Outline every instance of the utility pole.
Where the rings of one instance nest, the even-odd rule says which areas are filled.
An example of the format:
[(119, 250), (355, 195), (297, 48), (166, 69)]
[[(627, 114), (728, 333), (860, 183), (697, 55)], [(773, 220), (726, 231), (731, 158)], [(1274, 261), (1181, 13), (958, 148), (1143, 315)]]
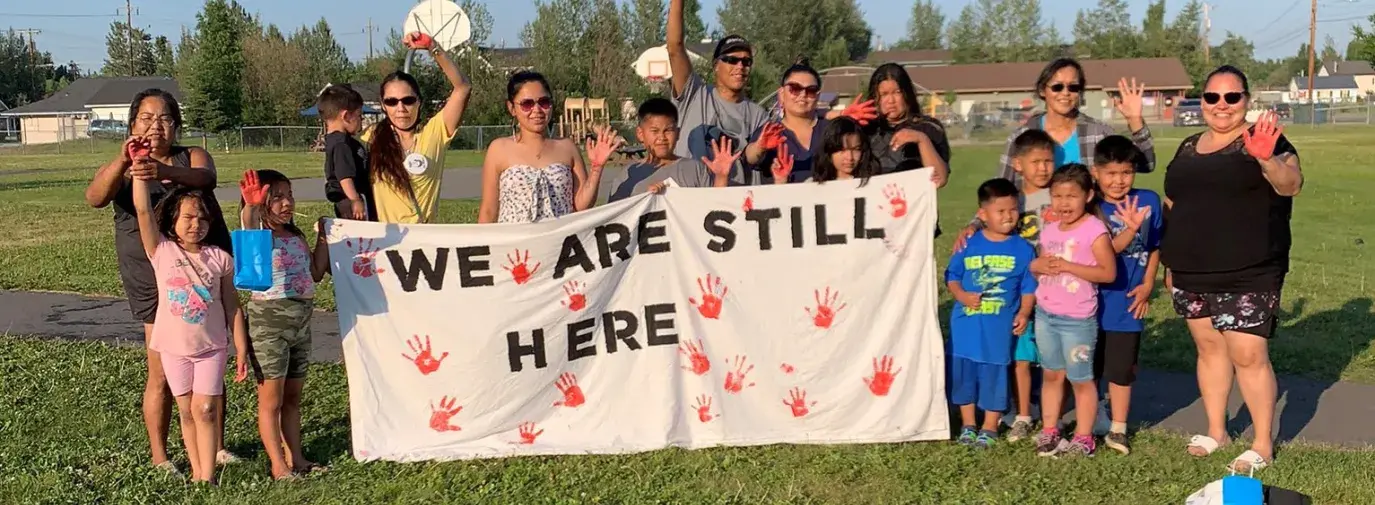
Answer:
[(1205, 64), (1210, 66), (1210, 49), (1211, 45), (1210, 40), (1210, 30), (1211, 26), (1210, 11), (1211, 5), (1206, 2), (1202, 4), (1203, 12), (1203, 45)]
[(1308, 97), (1311, 107), (1310, 120), (1311, 124), (1316, 124), (1316, 98), (1314, 94), (1314, 77), (1315, 55), (1316, 22), (1317, 0), (1311, 0), (1310, 23), (1310, 34), (1308, 50)]
[(126, 74), (133, 75), (133, 71), (132, 64), (134, 56), (133, 41), (132, 12), (131, 0), (126, 0), (126, 36), (128, 49), (126, 55)]
[(376, 30), (376, 28), (373, 24), (371, 18), (369, 18), (366, 30), (368, 37), (368, 58), (369, 60), (373, 59), (374, 55), (373, 48), (373, 34)]

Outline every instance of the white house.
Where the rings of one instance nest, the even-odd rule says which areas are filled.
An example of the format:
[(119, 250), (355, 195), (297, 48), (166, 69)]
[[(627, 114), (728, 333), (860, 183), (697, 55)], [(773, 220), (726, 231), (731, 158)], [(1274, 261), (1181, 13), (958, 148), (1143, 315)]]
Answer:
[(22, 141), (25, 145), (52, 143), (89, 137), (88, 128), (92, 119), (128, 120), (130, 100), (139, 92), (149, 88), (159, 88), (169, 92), (177, 99), (181, 99), (180, 90), (175, 80), (163, 77), (107, 77), (78, 79), (56, 93), (43, 100), (2, 112), (0, 118), (13, 118), (19, 120), (19, 130)]
[[(667, 44), (646, 49), (642, 52), (633, 64), (634, 71), (642, 78), (651, 81), (665, 81), (672, 77), (672, 71), (667, 50)], [(714, 51), (714, 41), (705, 40), (700, 43), (687, 45), (689, 57), (695, 61), (700, 60)]]
[[(1313, 101), (1320, 103), (1330, 103), (1353, 102), (1365, 96), (1357, 84), (1355, 77), (1350, 75), (1318, 75), (1313, 77)], [(1308, 77), (1296, 77), (1291, 80), (1289, 88), (1291, 100), (1297, 102), (1309, 102), (1308, 90)]]
[(1375, 70), (1369, 62), (1361, 61), (1336, 61), (1324, 63), (1317, 73), (1317, 76), (1348, 75), (1353, 77), (1362, 95), (1375, 94)]

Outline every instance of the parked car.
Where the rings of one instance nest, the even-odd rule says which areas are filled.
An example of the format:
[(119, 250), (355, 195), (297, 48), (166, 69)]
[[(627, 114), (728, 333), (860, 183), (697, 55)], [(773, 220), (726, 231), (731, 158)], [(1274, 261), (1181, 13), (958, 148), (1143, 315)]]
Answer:
[(1183, 99), (1176, 105), (1174, 113), (1173, 125), (1177, 127), (1188, 126), (1200, 126), (1204, 125), (1202, 113), (1201, 100), (1197, 99)]
[(1292, 108), (1290, 104), (1286, 103), (1276, 103), (1271, 110), (1282, 120), (1288, 120), (1292, 118)]
[(97, 119), (90, 121), (88, 128), (88, 135), (93, 138), (118, 138), (122, 139), (128, 135), (128, 126), (126, 122), (121, 120), (107, 120)]

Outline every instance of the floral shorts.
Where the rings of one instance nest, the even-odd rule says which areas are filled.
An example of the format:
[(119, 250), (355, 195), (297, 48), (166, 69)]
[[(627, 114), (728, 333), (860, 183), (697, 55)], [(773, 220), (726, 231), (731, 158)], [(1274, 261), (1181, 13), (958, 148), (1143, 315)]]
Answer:
[(1267, 339), (1272, 337), (1277, 323), (1276, 313), (1278, 309), (1281, 295), (1280, 291), (1231, 293), (1195, 293), (1178, 289), (1172, 289), (1172, 298), (1175, 311), (1182, 317), (1189, 319), (1209, 318), (1214, 328), (1220, 331), (1235, 331), (1259, 336)]

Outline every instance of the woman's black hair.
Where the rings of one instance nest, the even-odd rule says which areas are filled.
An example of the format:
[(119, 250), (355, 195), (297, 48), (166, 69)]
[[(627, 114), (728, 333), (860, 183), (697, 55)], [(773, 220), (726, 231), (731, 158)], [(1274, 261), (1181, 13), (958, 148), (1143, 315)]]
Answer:
[(1234, 76), (1241, 82), (1244, 94), (1249, 96), (1249, 80), (1242, 70), (1232, 65), (1222, 65), (1207, 75), (1204, 81), (1205, 89), (1209, 81), (1216, 76), (1220, 75), (1229, 74)]
[(784, 71), (780, 79), (779, 84), (781, 86), (787, 83), (787, 79), (796, 73), (809, 73), (816, 81), (819, 87), (822, 82), (821, 75), (811, 66), (807, 58), (799, 58), (795, 63)]
[[(255, 170), (259, 184), (268, 186), (270, 193), (272, 187), (280, 183), (284, 183), (290, 186), (291, 182), (289, 178), (277, 170), (265, 169)], [(282, 227), (294, 235), (304, 239), (305, 235), (294, 222), (294, 217), (290, 217)], [(241, 208), (247, 204), (241, 195), (240, 202)]]
[[(870, 78), (866, 98), (872, 100), (877, 100), (879, 86), (882, 82), (891, 81), (895, 83), (902, 94), (907, 107), (909, 119), (923, 116), (922, 109), (918, 101), (914, 83), (905, 68), (895, 63), (886, 63), (875, 69)], [(886, 123), (887, 119), (880, 114), (880, 121)]]
[(552, 89), (547, 80), (542, 74), (532, 71), (520, 71), (512, 75), (508, 81), (507, 88), (507, 102), (513, 104), (515, 98), (523, 86), (528, 83), (533, 82), (539, 83), (552, 98)]
[[(399, 138), (393, 130), (393, 124), (384, 109), (383, 119), (374, 126), (369, 149), (369, 163), (373, 173), (373, 179), (387, 183), (401, 190), (405, 194), (414, 195), (409, 174), (404, 166), (405, 153), (400, 144)], [(388, 84), (398, 81), (403, 82), (410, 86), (418, 99), (416, 107), (417, 113), (424, 102), (417, 80), (409, 74), (401, 71), (396, 71), (386, 76), (379, 89), (379, 95), (385, 98), (385, 90)], [(415, 125), (419, 125), (421, 121), (417, 118)]]
[(869, 137), (858, 123), (846, 116), (829, 121), (823, 133), (822, 152), (818, 154), (813, 169), (813, 179), (819, 183), (836, 180), (839, 174), (831, 159), (831, 155), (846, 149), (845, 140), (848, 136), (855, 135), (859, 140), (860, 159), (856, 166), (852, 175), (861, 180), (860, 186), (867, 184), (869, 178), (879, 174), (880, 167), (872, 152)]
[(1038, 77), (1036, 83), (1035, 94), (1037, 98), (1043, 101), (1045, 100), (1044, 91), (1056, 73), (1065, 68), (1074, 68), (1077, 74), (1077, 83), (1082, 90), (1086, 85), (1086, 78), (1084, 70), (1082, 66), (1077, 60), (1070, 58), (1059, 58), (1046, 65)]
[(1071, 183), (1077, 186), (1086, 193), (1091, 193), (1092, 197), (1085, 207), (1086, 213), (1099, 219), (1106, 224), (1109, 220), (1101, 213), (1100, 204), (1103, 195), (1099, 190), (1090, 170), (1087, 166), (1079, 163), (1070, 163), (1059, 167), (1055, 170), (1050, 181), (1050, 188), (1058, 184)]
[[(179, 133), (183, 123), (182, 113), (178, 102), (173, 95), (169, 92), (159, 88), (150, 88), (137, 93), (132, 100), (130, 106), (127, 126), (128, 130), (128, 134), (132, 135), (132, 129), (138, 116), (139, 110), (144, 100), (151, 97), (155, 97), (163, 100), (173, 120), (173, 131)], [(172, 135), (172, 141), (176, 135)]]
[[(182, 200), (193, 199), (199, 204), (202, 213), (212, 230), (216, 214), (211, 212), (218, 212), (219, 208), (213, 209), (208, 203), (205, 195), (201, 190), (180, 186), (170, 191), (154, 208), (154, 216), (159, 233), (168, 240), (180, 243), (180, 239), (177, 235), (175, 229), (177, 219)], [(213, 234), (207, 229), (206, 240), (207, 242), (212, 238)]]

